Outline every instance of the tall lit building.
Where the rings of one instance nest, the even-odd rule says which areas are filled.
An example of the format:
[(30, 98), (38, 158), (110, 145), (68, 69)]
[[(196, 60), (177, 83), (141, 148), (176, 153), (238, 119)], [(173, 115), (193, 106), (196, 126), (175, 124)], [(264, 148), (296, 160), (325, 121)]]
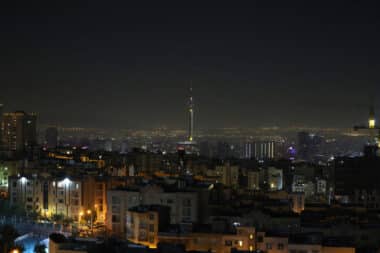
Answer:
[(33, 113), (29, 114), (25, 112), (21, 111), (17, 111), (12, 113), (3, 113), (2, 132), (2, 139), (5, 150), (17, 152), (23, 152), (34, 146), (37, 142), (36, 119), (36, 114)]
[(259, 160), (274, 159), (276, 156), (277, 149), (276, 148), (277, 146), (275, 141), (274, 141), (268, 140), (270, 141), (247, 141), (242, 143), (240, 157), (244, 159), (250, 159), (255, 158), (253, 159)]
[(53, 149), (57, 148), (58, 144), (58, 131), (56, 127), (50, 127), (46, 129), (45, 136), (46, 147), (49, 149)]
[(275, 149), (276, 145), (275, 141), (255, 141), (257, 142), (253, 142), (251, 148), (251, 152), (253, 152), (253, 157), (258, 160), (269, 159), (274, 159), (276, 154), (276, 150)]

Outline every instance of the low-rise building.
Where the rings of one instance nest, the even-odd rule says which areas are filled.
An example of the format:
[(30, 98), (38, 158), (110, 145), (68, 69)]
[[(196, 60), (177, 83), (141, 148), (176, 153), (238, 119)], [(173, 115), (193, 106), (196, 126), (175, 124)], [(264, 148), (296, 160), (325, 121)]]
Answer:
[(107, 227), (112, 233), (121, 235), (126, 233), (126, 222), (125, 217), (128, 210), (133, 207), (140, 205), (161, 205), (170, 207), (170, 224), (190, 223), (194, 223), (198, 221), (198, 196), (197, 192), (182, 190), (184, 189), (166, 189), (162, 187), (153, 185), (149, 185), (138, 189), (109, 190), (107, 194), (107, 206), (109, 207), (106, 221)]
[(256, 249), (255, 244), (255, 228), (251, 227), (236, 227), (236, 230), (232, 233), (217, 233), (202, 231), (204, 232), (180, 233), (159, 233), (159, 243), (167, 243), (183, 245), (187, 251), (198, 251), (205, 252), (209, 251), (217, 253), (230, 253), (232, 249), (236, 249), (240, 251), (247, 251), (252, 252)]
[(156, 248), (158, 243), (158, 233), (168, 227), (170, 220), (170, 208), (166, 206), (138, 206), (130, 209), (127, 213), (127, 239), (131, 242), (144, 245), (150, 248)]

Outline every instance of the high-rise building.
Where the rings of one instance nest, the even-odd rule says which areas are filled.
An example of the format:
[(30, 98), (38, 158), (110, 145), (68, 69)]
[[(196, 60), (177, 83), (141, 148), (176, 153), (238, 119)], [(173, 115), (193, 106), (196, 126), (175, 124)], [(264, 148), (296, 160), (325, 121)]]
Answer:
[(125, 141), (122, 141), (120, 149), (120, 154), (127, 154), (128, 152), (129, 144), (127, 140), (123, 140)]
[(276, 151), (275, 149), (276, 145), (275, 141), (255, 141), (257, 142), (253, 142), (251, 146), (251, 152), (253, 152), (253, 157), (258, 160), (269, 159), (274, 159), (276, 155)]
[(51, 149), (55, 149), (57, 147), (58, 143), (58, 131), (56, 127), (49, 127), (48, 129), (47, 127), (45, 134), (45, 138), (46, 148)]
[(211, 144), (207, 141), (203, 141), (199, 144), (200, 154), (201, 156), (208, 157), (212, 157), (212, 153), (210, 145)]
[(321, 147), (323, 143), (323, 137), (313, 134), (311, 134), (307, 132), (299, 132), (298, 135), (298, 158), (306, 160), (310, 160), (321, 151)]
[(230, 144), (226, 142), (221, 141), (217, 143), (217, 157), (220, 159), (226, 159), (232, 157), (232, 151), (231, 146)]
[(274, 159), (276, 156), (276, 142), (274, 141), (247, 141), (242, 143), (241, 153), (240, 157), (244, 159), (251, 159), (253, 158), (257, 160)]
[(222, 183), (227, 186), (237, 187), (238, 186), (239, 178), (239, 167), (237, 166), (233, 166), (228, 163), (225, 164), (220, 166), (216, 166), (215, 170), (218, 176), (219, 174), (220, 178), (221, 183)]
[(253, 144), (252, 142), (245, 142), (244, 144), (243, 142), (242, 155), (241, 157), (244, 159), (251, 159), (253, 156), (253, 152), (252, 148)]
[(21, 111), (17, 111), (12, 113), (3, 113), (3, 128), (2, 137), (3, 143), (5, 150), (17, 152), (24, 152), (28, 150), (37, 144), (36, 118), (38, 117), (33, 113), (29, 114), (25, 112)]

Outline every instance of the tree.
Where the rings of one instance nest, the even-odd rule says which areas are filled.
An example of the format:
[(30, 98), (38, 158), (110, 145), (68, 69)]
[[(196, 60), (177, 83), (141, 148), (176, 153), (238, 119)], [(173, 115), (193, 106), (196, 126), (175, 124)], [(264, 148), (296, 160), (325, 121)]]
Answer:
[(64, 218), (65, 217), (61, 214), (56, 214), (52, 215), (51, 219), (54, 223), (58, 223), (59, 224), (63, 222)]
[(14, 227), (10, 225), (4, 225), (0, 230), (0, 245), (2, 245), (2, 252), (4, 253), (8, 253), (11, 249), (11, 248), (15, 246), (14, 244), (14, 240), (18, 237), (18, 234)]
[(36, 244), (34, 248), (34, 253), (46, 253), (46, 246), (43, 244)]

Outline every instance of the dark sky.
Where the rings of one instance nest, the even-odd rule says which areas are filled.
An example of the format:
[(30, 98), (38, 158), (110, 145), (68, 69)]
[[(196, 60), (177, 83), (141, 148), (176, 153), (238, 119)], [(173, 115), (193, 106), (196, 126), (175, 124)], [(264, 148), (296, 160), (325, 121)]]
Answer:
[(206, 128), (238, 126), (244, 127), (277, 125), (281, 126), (298, 125), (333, 127), (349, 127), (353, 124), (366, 119), (370, 95), (376, 97), (380, 83), (379, 76), (380, 42), (379, 9), (375, 1), (266, 1), (250, 1), (250, 5), (223, 5), (219, 3), (194, 6), (191, 1), (177, 1), (188, 5), (166, 6), (160, 1), (155, 5), (130, 6), (127, 1), (78, 1), (77, 5), (33, 5), (1, 6), (0, 71), (0, 98), (6, 105), (7, 110), (21, 109), (38, 112), (41, 123), (56, 123), (68, 126), (86, 126), (119, 128), (124, 127), (147, 128), (161, 126), (186, 128), (186, 98), (191, 80), (194, 88), (197, 128)]

